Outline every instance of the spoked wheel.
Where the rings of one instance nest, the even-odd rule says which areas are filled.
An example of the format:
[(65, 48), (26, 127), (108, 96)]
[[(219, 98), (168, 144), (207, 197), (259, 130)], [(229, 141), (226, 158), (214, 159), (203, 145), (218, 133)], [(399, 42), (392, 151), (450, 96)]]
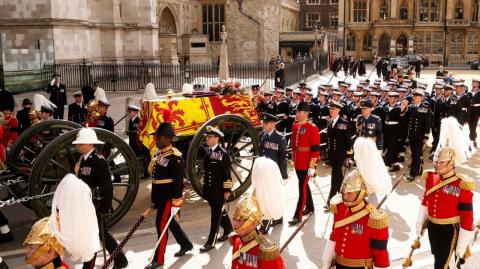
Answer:
[(222, 146), (226, 149), (230, 156), (232, 163), (231, 174), (231, 178), (233, 182), (232, 194), (229, 199), (230, 202), (242, 195), (249, 187), (251, 183), (251, 175), (254, 159), (259, 154), (258, 137), (258, 133), (254, 126), (246, 119), (237, 115), (220, 115), (206, 122), (198, 131), (191, 141), (187, 156), (187, 173), (194, 189), (199, 195), (203, 197), (204, 168), (203, 164), (205, 155), (207, 151), (207, 146), (204, 140), (204, 135), (206, 131), (206, 126), (213, 126), (221, 130), (224, 134), (223, 142), (221, 141)]
[[(25, 197), (28, 193), (28, 180), (30, 176), (32, 166), (40, 152), (52, 141), (59, 136), (69, 131), (82, 128), (82, 126), (73, 122), (62, 120), (50, 120), (48, 121), (44, 121), (30, 127), (21, 134), (12, 145), (9, 152), (7, 152), (7, 170), (11, 173), (22, 177), (23, 181), (12, 186), (11, 189), (17, 197)], [(29, 202), (23, 204), (29, 208), (32, 208)]]
[[(135, 200), (139, 186), (139, 178), (140, 166), (132, 149), (120, 137), (113, 133), (104, 129), (94, 128), (99, 140), (104, 141), (105, 145), (96, 145), (97, 151), (104, 156), (109, 164), (114, 188), (113, 199), (112, 203), (113, 207), (113, 211), (106, 221), (107, 225), (111, 226), (118, 222), (127, 212), (130, 208)], [(42, 150), (33, 166), (29, 184), (29, 195), (36, 195), (54, 192), (59, 183), (67, 173), (74, 173), (75, 164), (77, 163), (81, 155), (72, 143), (75, 139), (79, 130), (73, 130), (55, 139)], [(32, 204), (36, 214), (40, 217), (46, 216), (50, 213), (52, 196), (35, 200)]]

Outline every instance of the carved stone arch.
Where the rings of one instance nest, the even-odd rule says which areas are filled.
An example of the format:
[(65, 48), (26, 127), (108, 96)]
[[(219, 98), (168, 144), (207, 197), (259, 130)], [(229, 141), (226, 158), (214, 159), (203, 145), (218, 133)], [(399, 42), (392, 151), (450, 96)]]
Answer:
[(158, 12), (157, 12), (159, 28), (159, 33), (174, 34), (178, 34), (179, 24), (178, 16), (177, 15), (174, 8), (169, 5), (162, 5), (161, 7), (160, 5)]

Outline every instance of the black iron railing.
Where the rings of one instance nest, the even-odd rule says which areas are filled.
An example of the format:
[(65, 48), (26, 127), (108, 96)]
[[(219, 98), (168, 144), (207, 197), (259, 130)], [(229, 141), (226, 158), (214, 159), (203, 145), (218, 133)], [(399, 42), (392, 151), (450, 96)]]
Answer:
[[(218, 65), (214, 63), (202, 63), (182, 64), (163, 63), (153, 60), (133, 60), (110, 62), (93, 62), (85, 60), (77, 61), (61, 61), (44, 65), (43, 77), (46, 86), (55, 74), (62, 76), (62, 82), (70, 88), (81, 88), (87, 85), (92, 85), (95, 80), (99, 82), (102, 88), (108, 91), (136, 91), (143, 88), (148, 83), (153, 83), (158, 90), (172, 89), (177, 90), (181, 89), (184, 83), (200, 84), (206, 87), (218, 81)], [(229, 64), (229, 70), (232, 80), (238, 81), (245, 85), (262, 84), (268, 79), (272, 88), (276, 67), (276, 63), (255, 63), (253, 64)], [(328, 56), (321, 56), (317, 59), (310, 58), (285, 64), (286, 85), (290, 85), (298, 82), (313, 74), (317, 73), (327, 68)]]

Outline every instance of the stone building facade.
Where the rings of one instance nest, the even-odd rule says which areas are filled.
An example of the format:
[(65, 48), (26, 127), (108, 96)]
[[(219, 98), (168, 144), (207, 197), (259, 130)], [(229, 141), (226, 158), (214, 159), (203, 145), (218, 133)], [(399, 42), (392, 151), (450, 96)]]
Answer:
[(480, 30), (479, 17), (480, 7), (479, 0), (352, 0), (339, 0), (339, 26), (338, 37), (345, 46), (345, 50), (341, 49), (337, 53), (372, 59), (374, 55), (387, 56), (394, 56), (415, 53), (428, 57), (431, 62), (443, 62), (444, 54), (448, 63), (464, 63), (479, 59), (480, 49)]
[(284, 31), (296, 31), (299, 26), (299, 3), (295, 0), (106, 0), (77, 0), (73, 1), (55, 0), (0, 1), (0, 32), (6, 34), (2, 46), (6, 49), (19, 49), (40, 50), (40, 43), (52, 44), (44, 50), (50, 51), (49, 57), (40, 59), (44, 61), (82, 59), (102, 60), (138, 58), (153, 59), (160, 59), (165, 62), (189, 61), (202, 62), (217, 60), (220, 45), (219, 34), (222, 25), (225, 25), (228, 33), (229, 57), (230, 61), (243, 63), (248, 62), (267, 61), (277, 56), (279, 51), (279, 34)]

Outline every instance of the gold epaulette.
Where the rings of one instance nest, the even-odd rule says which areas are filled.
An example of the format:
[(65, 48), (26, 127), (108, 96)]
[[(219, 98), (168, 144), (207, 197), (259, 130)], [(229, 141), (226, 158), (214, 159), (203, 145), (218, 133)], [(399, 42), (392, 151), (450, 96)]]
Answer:
[(256, 239), (257, 241), (260, 245), (259, 249), (257, 253), (257, 256), (260, 261), (267, 261), (265, 262), (277, 260), (276, 259), (280, 256), (280, 248), (278, 243), (268, 239), (267, 237), (262, 235), (262, 236), (258, 235)]
[(474, 190), (476, 185), (475, 186), (475, 181), (470, 179), (466, 179), (461, 176), (458, 174), (456, 174), (457, 177), (461, 179), (460, 186), (460, 188), (466, 190), (470, 191)]
[(434, 172), (434, 171), (430, 169), (428, 170), (424, 170), (422, 174), (422, 179), (425, 180), (426, 180), (427, 176), (429, 172)]
[(177, 148), (173, 147), (172, 148), (173, 154), (176, 156), (181, 157), (182, 155), (181, 150), (180, 152)]
[(337, 208), (338, 204), (342, 203), (343, 199), (342, 200), (342, 195), (339, 193), (338, 193), (333, 197), (331, 198), (330, 203), (330, 209), (333, 214), (336, 214), (338, 212)]
[(157, 157), (153, 157), (155, 158), (152, 158), (149, 164), (148, 169), (149, 174), (152, 175), (154, 166), (157, 160)]
[(378, 229), (383, 229), (388, 227), (388, 216), (386, 212), (382, 210), (373, 210), (370, 214), (368, 222), (368, 226), (371, 228)]

